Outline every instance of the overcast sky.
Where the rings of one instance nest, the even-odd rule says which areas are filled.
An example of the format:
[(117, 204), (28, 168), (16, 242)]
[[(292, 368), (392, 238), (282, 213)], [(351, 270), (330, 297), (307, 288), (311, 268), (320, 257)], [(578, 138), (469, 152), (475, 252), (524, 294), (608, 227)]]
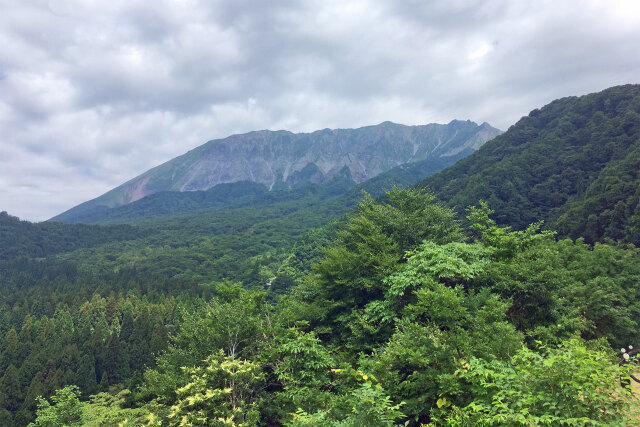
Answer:
[(388, 120), (405, 124), (446, 123), (453, 119), (485, 121), (504, 130), (530, 111), (560, 97), (585, 94), (623, 83), (640, 83), (640, 1), (530, 1), (320, 0), (316, 1), (232, 0), (0, 0), (0, 210), (33, 221), (41, 221), (101, 194), (143, 172), (211, 139), (258, 129), (309, 131), (323, 128), (358, 127)]

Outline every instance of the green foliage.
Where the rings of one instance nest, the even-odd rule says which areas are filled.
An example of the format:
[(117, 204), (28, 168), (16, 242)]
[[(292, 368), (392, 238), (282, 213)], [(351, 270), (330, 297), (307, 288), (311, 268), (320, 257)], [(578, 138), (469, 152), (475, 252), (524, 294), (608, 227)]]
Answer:
[[(521, 231), (499, 226), (488, 216), (492, 213), (484, 203), (469, 211), (470, 232), (477, 238), (474, 243), (426, 241), (401, 255), (397, 249), (400, 233), (393, 234), (398, 216), (382, 211), (371, 199), (371, 205), (352, 217), (314, 269), (315, 274), (289, 298), (284, 299), (285, 313), (304, 312), (317, 332), (332, 331), (327, 343), (336, 349), (347, 348), (343, 356), (349, 358), (358, 348), (372, 351), (370, 356), (362, 355), (357, 363), (363, 371), (374, 373), (395, 404), (403, 403), (403, 411), (410, 420), (429, 422), (432, 408), (466, 404), (474, 398), (474, 391), (455, 374), (461, 363), (473, 358), (491, 363), (508, 363), (522, 342), (521, 330), (529, 343), (538, 338), (552, 344), (577, 332), (590, 339), (604, 337), (616, 344), (637, 340), (637, 297), (640, 260), (638, 250), (601, 245), (591, 248), (582, 242), (554, 241), (552, 232), (540, 230), (538, 222)], [(324, 411), (300, 410), (295, 419), (320, 425), (334, 422)], [(314, 321), (327, 313), (337, 320), (327, 323)], [(344, 395), (345, 385), (334, 381), (337, 396)], [(384, 224), (392, 224), (383, 232)]]
[(38, 402), (37, 419), (29, 426), (57, 427), (81, 425), (82, 421), (82, 413), (78, 389), (76, 386), (68, 386), (56, 391), (56, 392), (51, 398), (53, 405), (49, 403), (46, 399), (39, 397)]
[(249, 357), (255, 352), (259, 342), (261, 330), (269, 309), (265, 304), (264, 292), (244, 289), (241, 284), (225, 281), (213, 285), (217, 296), (208, 302), (202, 302), (192, 310), (183, 312), (179, 330), (171, 339), (171, 347), (157, 359), (157, 366), (146, 370), (139, 398), (146, 400), (158, 397), (163, 404), (172, 404), (176, 397), (176, 389), (185, 385), (189, 378), (180, 367), (185, 366), (200, 366), (206, 357), (221, 350), (228, 356), (234, 358), (240, 356)]
[(123, 407), (130, 396), (130, 391), (126, 389), (113, 394), (101, 392), (90, 397), (89, 401), (81, 403), (82, 417), (82, 425), (87, 427), (92, 426), (107, 426), (130, 427), (145, 425), (153, 425), (147, 421), (152, 418), (150, 414), (150, 409), (146, 407), (134, 408)]
[(395, 243), (399, 252), (403, 253), (426, 240), (438, 243), (444, 243), (461, 239), (462, 235), (458, 224), (453, 220), (454, 216), (452, 211), (435, 202), (435, 195), (416, 189), (403, 189), (394, 188), (386, 193), (383, 203), (376, 203), (371, 197), (365, 197), (359, 208), (360, 215), (353, 219), (355, 224), (359, 218), (368, 219), (380, 227), (382, 233)]
[(250, 204), (259, 204), (268, 191), (267, 187), (261, 184), (246, 182), (235, 183), (218, 185), (206, 191), (189, 191), (185, 192), (171, 191), (163, 191), (148, 196), (129, 204), (113, 208), (102, 205), (93, 209), (83, 209), (82, 205), (76, 207), (53, 218), (54, 221), (77, 223), (94, 223), (114, 221), (129, 222), (141, 219), (159, 216), (180, 215), (210, 208), (225, 208)]
[(314, 334), (301, 332), (295, 329), (288, 329), (285, 335), (281, 338), (276, 351), (276, 357), (269, 359), (275, 361), (274, 372), (285, 387), (289, 384), (296, 386), (319, 387), (324, 385), (329, 381), (328, 372), (335, 362)]
[(216, 286), (217, 295), (210, 304), (209, 315), (207, 319), (206, 328), (214, 333), (212, 341), (225, 350), (226, 354), (232, 358), (240, 354), (247, 345), (253, 345), (257, 340), (257, 336), (260, 330), (261, 320), (266, 313), (267, 307), (265, 306), (264, 293), (245, 290), (239, 283), (223, 282)]
[(370, 323), (364, 307), (372, 302), (383, 300), (387, 286), (383, 280), (405, 260), (407, 251), (425, 240), (441, 243), (462, 240), (462, 234), (453, 212), (434, 203), (434, 197), (430, 194), (411, 189), (403, 190), (394, 189), (387, 193), (385, 202), (377, 203), (368, 195), (337, 235), (335, 242), (324, 251), (324, 256), (313, 268), (313, 273), (307, 282), (299, 291), (297, 304), (304, 308), (303, 319), (310, 320), (318, 332), (335, 331), (337, 324), (347, 325), (350, 330), (342, 329), (339, 335), (333, 332), (332, 339), (350, 346), (354, 351), (369, 350), (380, 340), (384, 340), (392, 331), (384, 325)]
[[(630, 413), (628, 392), (618, 386), (621, 372), (604, 348), (592, 345), (594, 340), (620, 347), (640, 342), (640, 251), (634, 247), (555, 239), (536, 222), (520, 232), (497, 224), (487, 203), (470, 209), (464, 231), (451, 210), (435, 203), (433, 195), (416, 190), (393, 190), (379, 201), (367, 196), (356, 211), (346, 218), (301, 237), (288, 254), (284, 249), (301, 230), (284, 229), (305, 210), (291, 203), (292, 217), (278, 220), (283, 204), (269, 212), (270, 218), (256, 218), (262, 213), (236, 210), (229, 214), (255, 215), (251, 224), (241, 224), (247, 216), (232, 218), (198, 216), (156, 220), (140, 227), (160, 227), (144, 239), (57, 254), (42, 260), (19, 258), (0, 262), (0, 329), (3, 346), (0, 352), (0, 424), (9, 426), (34, 425), (307, 425), (482, 425), (591, 424), (619, 425)], [(217, 276), (234, 275), (251, 278), (244, 284)], [(271, 236), (283, 239), (259, 246)], [(36, 396), (52, 396), (49, 402)]]
[(632, 416), (638, 416), (638, 398), (620, 387), (620, 378), (626, 374), (610, 358), (610, 353), (601, 348), (586, 345), (582, 340), (573, 339), (556, 348), (540, 348), (537, 352), (523, 347), (510, 361), (485, 360), (473, 358), (457, 371), (462, 380), (470, 384), (474, 400), (462, 407), (446, 405), (442, 409), (433, 409), (434, 421), (432, 425), (473, 426), (583, 425), (626, 426)]
[(24, 257), (31, 257), (36, 258), (63, 252), (67, 252), (82, 248), (92, 247), (111, 242), (124, 241), (144, 237), (146, 233), (135, 227), (127, 225), (108, 226), (80, 225), (74, 226), (52, 222), (46, 222), (37, 224), (21, 221), (17, 218), (9, 215), (5, 212), (0, 212), (0, 261)]
[(574, 242), (566, 240), (557, 242), (543, 240), (517, 254), (513, 258), (501, 260), (490, 265), (482, 279), (495, 292), (513, 301), (508, 313), (511, 322), (533, 338), (556, 342), (578, 332), (586, 339), (605, 338), (616, 347), (640, 340), (637, 318), (640, 314), (638, 279), (640, 275), (640, 251), (601, 244), (592, 247), (580, 241)]
[(523, 231), (511, 231), (511, 227), (499, 227), (494, 220), (488, 216), (495, 212), (490, 209), (485, 201), (481, 201), (479, 206), (470, 206), (467, 218), (470, 223), (470, 227), (478, 236), (478, 240), (488, 247), (494, 248), (496, 251), (495, 256), (506, 258), (512, 257), (537, 241), (545, 239), (551, 239), (556, 233), (546, 230), (539, 232), (543, 222), (537, 222), (530, 225)]
[(311, 266), (320, 260), (324, 250), (328, 247), (331, 242), (331, 238), (335, 236), (338, 221), (334, 221), (321, 228), (317, 229), (313, 229), (298, 238), (291, 249), (288, 257), (284, 259), (279, 267), (275, 278), (269, 290), (271, 293), (282, 294), (289, 290), (302, 281), (303, 277), (311, 270)]
[(29, 427), (45, 426), (50, 427), (84, 426), (88, 427), (109, 426), (130, 427), (144, 425), (151, 425), (148, 420), (153, 419), (148, 408), (122, 408), (130, 393), (126, 389), (113, 394), (107, 393), (99, 393), (93, 396), (86, 402), (79, 402), (80, 392), (76, 386), (68, 386), (56, 391), (51, 398), (53, 406), (46, 400), (39, 397), (38, 402), (37, 418)]
[[(147, 368), (154, 369), (155, 360), (167, 347), (169, 331), (176, 330), (200, 298), (210, 298), (217, 290), (209, 283), (222, 281), (225, 277), (242, 279), (248, 287), (264, 287), (264, 271), (277, 271), (280, 261), (287, 256), (285, 250), (301, 233), (350, 208), (336, 204), (317, 209), (318, 202), (329, 196), (315, 194), (313, 188), (276, 196), (259, 210), (252, 207), (230, 210), (216, 210), (178, 218), (162, 218), (132, 226), (97, 226), (23, 223), (6, 217), (12, 236), (33, 236), (34, 242), (42, 241), (41, 251), (24, 250), (8, 237), (0, 242), (0, 252), (6, 249), (7, 259), (0, 259), (0, 338), (3, 343), (10, 330), (15, 329), (0, 357), (0, 377), (12, 362), (16, 368), (17, 390), (7, 399), (0, 401), (0, 411), (7, 410), (14, 416), (22, 410), (21, 418), (3, 424), (10, 425), (26, 424), (33, 419), (38, 394), (48, 395), (68, 384), (79, 385), (84, 395), (105, 391), (114, 384), (135, 389), (142, 379), (142, 372)], [(256, 332), (256, 319), (242, 313), (264, 303), (264, 296), (253, 304), (233, 306), (216, 299), (220, 307), (210, 311), (208, 320), (200, 322), (201, 343), (179, 351), (187, 360), (174, 359), (168, 368), (149, 372), (148, 377), (157, 379), (153, 392), (136, 393), (145, 399), (162, 395), (165, 403), (175, 400), (175, 391), (185, 380), (179, 367), (199, 363), (211, 352), (217, 351), (223, 332), (217, 325), (227, 320), (245, 319), (250, 323), (243, 326), (233, 347), (257, 346), (254, 340), (245, 334)], [(53, 320), (58, 312), (68, 317)], [(46, 258), (29, 258), (19, 255), (29, 255)], [(207, 344), (205, 337), (216, 338)]]
[(360, 371), (350, 374), (357, 377), (357, 381), (361, 384), (350, 392), (334, 397), (326, 409), (309, 413), (300, 408), (295, 412), (291, 421), (285, 424), (291, 427), (300, 427), (305, 426), (326, 427), (390, 426), (398, 425), (395, 422), (404, 416), (400, 409), (402, 404), (394, 404), (374, 377)]
[(37, 407), (36, 396), (41, 395), (52, 395), (54, 391), (75, 383), (86, 396), (99, 391), (98, 383), (105, 392), (110, 385), (118, 384), (136, 386), (144, 368), (153, 365), (154, 357), (152, 350), (163, 351), (167, 344), (162, 338), (162, 331), (174, 321), (175, 301), (169, 297), (159, 305), (135, 296), (113, 295), (106, 299), (96, 293), (92, 299), (73, 309), (64, 304), (58, 304), (52, 317), (44, 316), (36, 320), (28, 314), (22, 318), (23, 313), (16, 309), (13, 321), (18, 322), (19, 332), (14, 327), (6, 333), (5, 346), (0, 352), (0, 368), (4, 370), (3, 388), (9, 397), (0, 402), (0, 406), (21, 417), (3, 425), (25, 425), (32, 421)]
[(255, 406), (257, 394), (262, 378), (261, 370), (259, 366), (249, 361), (226, 356), (221, 351), (208, 357), (202, 367), (184, 368), (185, 372), (189, 375), (190, 381), (183, 387), (177, 390), (178, 401), (172, 406), (169, 416), (170, 425), (211, 426), (248, 426), (257, 425), (258, 415)]
[(271, 373), (270, 383), (277, 384), (282, 391), (274, 392), (273, 401), (278, 417), (287, 418), (291, 412), (298, 410), (313, 412), (323, 407), (331, 398), (329, 391), (331, 387), (330, 369), (336, 365), (334, 358), (313, 333), (305, 333), (293, 328), (289, 328), (283, 331), (277, 331), (272, 340), (265, 341), (260, 357), (263, 364)]
[[(353, 184), (342, 179), (323, 185), (305, 185), (290, 189), (267, 192), (259, 186), (243, 183), (216, 188), (206, 192), (154, 195), (122, 209), (112, 211), (102, 219), (132, 221), (135, 225), (94, 226), (53, 223), (31, 224), (0, 213), (0, 340), (8, 344), (0, 353), (0, 375), (13, 363), (15, 370), (6, 380), (15, 379), (16, 391), (6, 398), (0, 396), (0, 417), (7, 414), (12, 419), (2, 425), (23, 425), (33, 420), (37, 394), (47, 395), (68, 384), (77, 384), (85, 395), (108, 390), (111, 385), (136, 389), (145, 369), (145, 388), (134, 393), (145, 401), (157, 397), (169, 405), (175, 398), (175, 390), (187, 380), (178, 367), (185, 365), (193, 366), (218, 349), (223, 332), (216, 325), (228, 320), (245, 318), (239, 305), (232, 314), (232, 305), (220, 302), (220, 308), (209, 313), (210, 319), (200, 321), (192, 309), (200, 298), (209, 299), (217, 290), (209, 284), (227, 279), (243, 282), (245, 287), (268, 289), (267, 299), (273, 299), (298, 283), (321, 253), (320, 247), (328, 243), (333, 231), (321, 230), (302, 238), (293, 253), (288, 249), (303, 233), (349, 211), (361, 197), (359, 190), (347, 191)], [(168, 359), (159, 358), (157, 370), (154, 361), (167, 347), (170, 332), (175, 332), (183, 321), (195, 326), (202, 339), (194, 336), (193, 344), (169, 350)], [(256, 317), (248, 316), (249, 321), (239, 333), (240, 341), (230, 347), (256, 347), (255, 334)], [(369, 187), (374, 194), (381, 194), (387, 182)], [(104, 212), (85, 210), (88, 219), (98, 219)], [(414, 172), (420, 174), (433, 166), (423, 165), (426, 169), (415, 168)]]
[(477, 293), (465, 290), (465, 284), (480, 275), (487, 266), (494, 251), (479, 244), (451, 243), (440, 245), (427, 241), (413, 253), (401, 269), (386, 280), (389, 285), (384, 313), (379, 320), (383, 322), (391, 319), (395, 325), (395, 332), (389, 341), (369, 358), (360, 361), (369, 372), (374, 372), (395, 399), (406, 403), (404, 410), (408, 416), (424, 419), (441, 395), (447, 393), (460, 394), (459, 385), (452, 376), (458, 361), (473, 355), (489, 358), (506, 358), (520, 346), (521, 337), (507, 321), (505, 314), (509, 304), (486, 290)]
[(447, 169), (421, 182), (419, 186), (429, 186), (440, 199), (461, 212), (469, 206), (485, 199), (495, 211), (498, 223), (520, 229), (540, 220), (572, 239), (583, 237), (590, 243), (608, 238), (640, 244), (638, 231), (640, 174), (638, 175), (640, 154), (640, 85), (624, 85), (581, 97), (570, 97), (557, 100), (523, 118), (501, 135), (488, 142), (476, 152)]

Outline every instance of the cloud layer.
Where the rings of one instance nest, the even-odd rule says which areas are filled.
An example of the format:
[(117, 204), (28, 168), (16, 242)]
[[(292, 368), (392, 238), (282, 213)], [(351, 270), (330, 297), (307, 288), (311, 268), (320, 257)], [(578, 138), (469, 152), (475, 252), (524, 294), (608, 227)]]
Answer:
[(506, 129), (520, 117), (558, 97), (585, 94), (618, 84), (637, 83), (640, 75), (640, 8), (635, 1), (453, 1), (445, 2), (365, 0), (361, 1), (157, 0), (153, 2), (130, 0), (30, 0), (18, 2), (0, 1), (3, 11), (0, 20), (0, 209), (32, 221), (43, 220), (101, 194), (131, 178), (210, 139), (258, 129), (284, 129), (304, 132), (327, 127), (356, 127), (388, 120), (412, 125), (466, 118)]

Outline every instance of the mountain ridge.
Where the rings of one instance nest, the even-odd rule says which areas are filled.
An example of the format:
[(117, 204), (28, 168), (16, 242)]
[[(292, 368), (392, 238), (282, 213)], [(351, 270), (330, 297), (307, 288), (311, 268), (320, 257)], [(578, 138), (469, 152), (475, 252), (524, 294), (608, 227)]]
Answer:
[(446, 125), (433, 123), (425, 125), (409, 126), (387, 122), (355, 129), (324, 129), (306, 133), (261, 130), (210, 141), (143, 173), (95, 199), (83, 203), (52, 218), (53, 221), (75, 222), (77, 218), (125, 205), (159, 192), (174, 191), (178, 192), (208, 190), (218, 185), (245, 181), (266, 185), (270, 190), (294, 187), (300, 185), (329, 183), (337, 176), (347, 174), (356, 185), (400, 165), (436, 158), (453, 161), (442, 163), (447, 166), (457, 159), (473, 152), (488, 140), (502, 132), (485, 122), (479, 125), (471, 121), (453, 120)]

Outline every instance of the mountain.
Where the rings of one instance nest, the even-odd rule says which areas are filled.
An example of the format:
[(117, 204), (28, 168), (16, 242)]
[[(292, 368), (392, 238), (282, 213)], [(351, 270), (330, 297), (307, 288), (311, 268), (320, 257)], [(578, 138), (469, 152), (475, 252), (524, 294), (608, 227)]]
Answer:
[(483, 146), (478, 151), (445, 170), (422, 181), (419, 185), (429, 187), (443, 200), (461, 212), (484, 199), (494, 211), (497, 222), (521, 229), (538, 220), (544, 220), (549, 228), (558, 230), (561, 235), (575, 238), (584, 237), (587, 242), (601, 241), (607, 237), (640, 245), (640, 85), (623, 85), (580, 97), (569, 97), (556, 100), (524, 117), (502, 134)]
[(356, 129), (329, 129), (297, 134), (286, 131), (258, 131), (210, 141), (135, 178), (99, 197), (75, 207), (51, 219), (66, 222), (94, 221), (107, 210), (130, 204), (153, 194), (164, 192), (206, 191), (222, 184), (248, 182), (264, 185), (269, 191), (313, 184), (326, 184), (346, 176), (355, 184), (364, 182), (399, 165), (431, 160), (444, 167), (473, 152), (501, 132), (486, 123), (479, 125), (473, 122), (455, 120), (447, 124), (431, 124), (420, 126), (407, 126), (388, 122)]
[(289, 202), (299, 202), (301, 207), (311, 204), (315, 207), (311, 215), (323, 215), (327, 220), (345, 213), (354, 208), (361, 199), (364, 191), (375, 197), (381, 196), (393, 187), (403, 188), (414, 184), (421, 179), (436, 173), (457, 160), (457, 155), (445, 158), (429, 159), (413, 163), (402, 164), (356, 186), (346, 170), (328, 183), (300, 185), (294, 187), (269, 191), (268, 187), (262, 184), (243, 181), (229, 184), (219, 184), (209, 190), (180, 192), (172, 191), (158, 192), (131, 203), (116, 207), (85, 212), (78, 215), (70, 222), (87, 223), (133, 223), (164, 216), (172, 216), (196, 213), (206, 214), (223, 209), (249, 207), (253, 209), (270, 205)]

